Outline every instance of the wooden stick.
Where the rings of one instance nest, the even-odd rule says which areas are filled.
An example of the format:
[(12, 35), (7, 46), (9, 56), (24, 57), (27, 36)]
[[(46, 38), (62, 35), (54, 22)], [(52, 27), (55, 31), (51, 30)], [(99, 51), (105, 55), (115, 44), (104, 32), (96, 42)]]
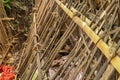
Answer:
[(5, 21), (9, 21), (14, 20), (14, 18), (10, 18), (6, 17), (7, 18), (1, 18), (1, 20)]

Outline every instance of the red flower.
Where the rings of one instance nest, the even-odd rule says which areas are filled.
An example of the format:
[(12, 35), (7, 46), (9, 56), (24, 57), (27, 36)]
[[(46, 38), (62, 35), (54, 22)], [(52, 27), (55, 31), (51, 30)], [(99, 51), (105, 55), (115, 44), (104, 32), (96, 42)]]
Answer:
[(13, 80), (15, 77), (15, 75), (13, 71), (14, 71), (14, 67), (2, 65), (0, 68), (1, 76), (0, 75), (0, 80)]

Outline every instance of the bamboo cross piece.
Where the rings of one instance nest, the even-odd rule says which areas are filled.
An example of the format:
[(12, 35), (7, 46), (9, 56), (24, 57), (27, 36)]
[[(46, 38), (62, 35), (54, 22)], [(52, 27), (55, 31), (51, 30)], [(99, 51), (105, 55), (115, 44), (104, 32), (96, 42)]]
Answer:
[(101, 38), (100, 40), (100, 37), (94, 33), (94, 31), (83, 21), (78, 17), (74, 15), (74, 13), (69, 10), (61, 1), (57, 0), (55, 0), (56, 2), (63, 10), (70, 18), (72, 18), (73, 21), (85, 32), (96, 45), (102, 52), (104, 54), (109, 61), (110, 59), (110, 62), (119, 73), (120, 73), (120, 57), (117, 56), (117, 55), (111, 59), (110, 48)]
[(6, 17), (7, 18), (1, 18), (1, 20), (6, 21), (14, 20), (14, 18), (10, 18)]

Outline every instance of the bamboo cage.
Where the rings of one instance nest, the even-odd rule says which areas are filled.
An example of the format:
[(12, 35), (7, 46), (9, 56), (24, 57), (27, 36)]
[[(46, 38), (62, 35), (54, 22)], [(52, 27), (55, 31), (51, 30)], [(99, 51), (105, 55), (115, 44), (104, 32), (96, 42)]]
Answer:
[(22, 80), (119, 80), (120, 66), (120, 56), (119, 58), (120, 52), (119, 46), (120, 44), (120, 31), (119, 12), (120, 8), (118, 0), (111, 0), (113, 1), (105, 0), (95, 0), (93, 3), (92, 0), (36, 0), (35, 2), (35, 6), (33, 9), (33, 22), (31, 26), (27, 43), (24, 48), (25, 49), (20, 52), (22, 53), (21, 57), (22, 57), (17, 68), (17, 70), (19, 73), (18, 77)]
[[(120, 80), (120, 26), (120, 4), (119, 0), (64, 0), (35, 0), (35, 5), (33, 9), (33, 21), (30, 28), (29, 34), (27, 39), (26, 44), (23, 45), (20, 51), (21, 55), (21, 57), (16, 67), (17, 76), (16, 74), (16, 80)], [(0, 32), (0, 44), (4, 43), (6, 42), (1, 42), (3, 38), (2, 37)], [(0, 18), (0, 25), (2, 25), (2, 22)], [(7, 36), (6, 33), (2, 33), (5, 35)]]

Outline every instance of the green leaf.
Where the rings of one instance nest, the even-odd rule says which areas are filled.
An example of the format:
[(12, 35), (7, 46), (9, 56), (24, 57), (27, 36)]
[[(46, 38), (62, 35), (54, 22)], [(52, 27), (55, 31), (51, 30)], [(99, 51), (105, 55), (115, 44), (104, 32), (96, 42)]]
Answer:
[(4, 6), (9, 9), (11, 9), (10, 5), (9, 4), (5, 4)]
[(36, 80), (36, 79), (38, 75), (38, 71), (37, 69), (33, 76), (32, 80)]
[(5, 4), (10, 2), (10, 0), (3, 0), (1, 1)]

